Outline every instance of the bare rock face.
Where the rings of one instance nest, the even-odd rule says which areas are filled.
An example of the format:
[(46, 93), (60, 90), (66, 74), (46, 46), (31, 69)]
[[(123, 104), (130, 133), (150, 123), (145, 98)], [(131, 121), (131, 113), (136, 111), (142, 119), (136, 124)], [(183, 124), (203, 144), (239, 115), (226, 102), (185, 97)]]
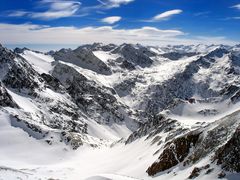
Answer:
[(4, 107), (8, 107), (6, 106), (14, 108), (18, 107), (18, 105), (14, 102), (12, 98), (6, 90), (2, 85), (1, 81), (0, 84), (0, 108), (1, 106)]
[(84, 68), (88, 69), (100, 74), (108, 75), (112, 74), (111, 70), (103, 61), (96, 57), (92, 51), (92, 47), (84, 46), (80, 46), (80, 47), (74, 50), (68, 49), (61, 49), (61, 50), (54, 53), (51, 55), (58, 61), (62, 61), (71, 63), (81, 67)]
[(48, 74), (43, 73), (42, 75), (41, 73), (41, 77), (45, 80), (47, 85), (48, 85), (48, 87), (56, 91), (63, 91), (64, 89), (64, 88), (58, 79), (53, 77), (54, 76), (52, 76)]
[(129, 44), (122, 44), (122, 45), (115, 49), (112, 53), (117, 53), (121, 54), (122, 57), (125, 61), (123, 65), (123, 66), (127, 65), (131, 70), (133, 67), (138, 65), (143, 68), (145, 67), (149, 67), (151, 64), (152, 66), (153, 60), (149, 57), (154, 55), (155, 54), (145, 47), (138, 45), (135, 48), (133, 45)]
[(200, 133), (198, 132), (194, 133), (190, 133), (188, 134), (178, 138), (166, 144), (164, 150), (156, 162), (155, 162), (147, 169), (147, 173), (151, 176), (152, 176), (158, 173), (169, 169), (175, 166), (181, 162), (186, 158), (190, 151), (190, 148), (194, 146), (197, 142), (199, 138)]
[[(148, 139), (155, 136), (156, 135), (161, 132), (171, 132), (171, 130), (175, 130), (173, 131), (177, 132), (179, 124), (175, 121), (177, 120), (170, 119), (166, 119), (164, 116), (160, 115), (157, 115), (159, 116), (156, 116), (149, 118), (147, 122), (141, 124), (139, 129), (131, 134), (128, 138), (126, 142), (126, 144), (130, 143), (136, 140), (137, 139), (147, 135), (147, 139)], [(169, 133), (169, 138), (171, 138), (170, 135)]]
[(225, 48), (221, 47), (220, 47), (218, 48), (217, 48), (208, 54), (206, 57), (211, 58), (216, 57), (220, 58), (224, 56), (226, 54), (230, 52)]
[(190, 57), (198, 54), (194, 52), (187, 52), (189, 53), (184, 52), (186, 53), (174, 52), (168, 52), (170, 53), (165, 53), (160, 56), (162, 56), (171, 60), (177, 60), (184, 57)]
[(205, 170), (206, 172), (204, 173), (208, 174), (212, 172), (213, 170), (213, 168), (210, 169), (210, 165), (208, 163), (207, 165), (200, 167), (194, 167), (194, 168), (191, 173), (189, 177), (187, 178), (190, 179), (194, 179), (200, 175), (201, 171)]
[(221, 95), (226, 95), (227, 96), (232, 95), (238, 91), (239, 89), (239, 87), (233, 84), (231, 85), (230, 85), (226, 87), (222, 90)]
[(240, 172), (240, 133), (240, 126), (238, 126), (238, 127), (233, 135), (229, 141), (224, 145), (216, 151), (215, 155), (214, 160), (216, 160), (218, 165), (221, 165), (224, 170), (235, 172)]
[[(205, 132), (201, 135), (199, 139), (200, 143), (194, 148), (192, 152), (184, 162), (185, 165), (189, 164), (193, 164), (198, 161), (205, 157), (209, 154), (219, 149), (219, 146), (221, 146), (226, 142), (228, 141), (229, 137), (230, 137), (234, 134), (235, 128), (238, 123), (239, 116), (238, 118), (239, 111), (237, 111), (219, 120), (219, 121), (209, 125), (208, 127), (205, 127)], [(209, 130), (207, 129), (210, 128)]]
[(27, 61), (17, 54), (5, 48), (1, 47), (0, 50), (0, 78), (6, 87), (8, 87), (20, 90), (24, 89), (24, 88), (29, 90), (33, 92), (34, 88), (38, 88), (40, 82), (43, 82), (42, 78), (39, 75), (31, 66)]
[(235, 103), (239, 102), (240, 98), (240, 90), (239, 90), (235, 93), (237, 94), (235, 94), (231, 97), (231, 101), (234, 103)]
[(134, 65), (130, 62), (126, 60), (121, 59), (117, 59), (123, 62), (121, 63), (120, 67), (126, 69), (127, 69), (131, 71), (131, 70), (135, 70), (136, 69)]
[(71, 145), (71, 146), (73, 149), (74, 150), (78, 149), (82, 144), (83, 146), (83, 143), (81, 137), (78, 133), (68, 132), (63, 131), (61, 134), (61, 137), (64, 142), (68, 145), (68, 144)]
[(127, 79), (116, 85), (114, 88), (119, 96), (122, 97), (123, 97), (129, 94), (132, 90), (136, 84), (137, 80), (137, 78), (131, 78), (133, 79), (129, 78), (131, 79)]
[(118, 123), (124, 122), (124, 120), (128, 120), (135, 124), (134, 120), (129, 116), (127, 116), (128, 112), (127, 113), (128, 108), (119, 102), (118, 102), (116, 98), (113, 94), (114, 94), (113, 89), (98, 85), (94, 80), (90, 80), (80, 73), (73, 68), (64, 64), (59, 63), (55, 67), (52, 74), (56, 78), (58, 78), (68, 91), (68, 92), (75, 101), (78, 106), (81, 110), (101, 124), (109, 124), (117, 122)]

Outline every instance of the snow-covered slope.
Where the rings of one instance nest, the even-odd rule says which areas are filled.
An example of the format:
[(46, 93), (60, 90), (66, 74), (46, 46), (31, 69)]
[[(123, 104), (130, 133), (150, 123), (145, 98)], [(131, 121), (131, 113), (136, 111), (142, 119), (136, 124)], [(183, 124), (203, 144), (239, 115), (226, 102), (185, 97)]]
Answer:
[(111, 179), (115, 180), (158, 179), (215, 179), (219, 178), (228, 179), (239, 179), (240, 165), (240, 133), (240, 59), (239, 46), (212, 45), (151, 47), (127, 44), (117, 45), (96, 44), (81, 46), (74, 50), (68, 49), (46, 53), (37, 52), (25, 48), (12, 51), (0, 46), (0, 179), (67, 179), (71, 180), (80, 179), (96, 180)]

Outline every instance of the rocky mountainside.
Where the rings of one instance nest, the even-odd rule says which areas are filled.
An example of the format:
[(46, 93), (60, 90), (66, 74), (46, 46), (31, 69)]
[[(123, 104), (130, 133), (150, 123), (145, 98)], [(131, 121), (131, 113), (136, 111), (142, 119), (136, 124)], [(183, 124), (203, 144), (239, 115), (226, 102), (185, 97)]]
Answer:
[(46, 53), (35, 51), (25, 48), (17, 48), (13, 51), (0, 45), (0, 147), (0, 178), (5, 179), (92, 179), (185, 179), (215, 179), (219, 178), (235, 180), (240, 178), (240, 64), (240, 46), (209, 45), (173, 46), (157, 47), (127, 44), (117, 45), (112, 44), (106, 45), (97, 43), (90, 45), (84, 45), (74, 49), (63, 49)]

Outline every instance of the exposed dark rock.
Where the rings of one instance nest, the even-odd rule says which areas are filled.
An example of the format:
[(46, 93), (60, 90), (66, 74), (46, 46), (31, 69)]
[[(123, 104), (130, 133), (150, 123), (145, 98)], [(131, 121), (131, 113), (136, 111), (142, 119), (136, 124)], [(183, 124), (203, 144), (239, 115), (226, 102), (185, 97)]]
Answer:
[(233, 135), (229, 141), (224, 145), (216, 151), (215, 155), (214, 160), (216, 160), (218, 165), (221, 165), (224, 170), (235, 172), (240, 172), (240, 126), (238, 126), (238, 127)]
[(160, 55), (171, 60), (179, 60), (181, 58), (186, 57), (190, 57), (198, 54), (194, 52), (185, 53), (173, 52), (168, 52), (170, 53), (165, 53)]
[(218, 178), (221, 179), (225, 177), (226, 175), (224, 171), (223, 171), (218, 174)]
[(135, 87), (137, 80), (137, 78), (132, 78), (134, 79), (129, 78), (131, 79), (127, 79), (116, 85), (114, 88), (119, 96), (122, 97), (123, 97), (131, 93), (132, 89)]
[(189, 153), (191, 147), (195, 146), (199, 138), (200, 133), (198, 132), (194, 132), (196, 133), (190, 132), (192, 133), (187, 134), (172, 141), (166, 144), (164, 150), (156, 162), (155, 162), (147, 169), (147, 173), (151, 176), (152, 176), (158, 173), (169, 169), (173, 167), (182, 162), (186, 158)]
[(211, 52), (207, 55), (206, 56), (207, 58), (211, 58), (215, 57), (220, 58), (224, 56), (224, 55), (229, 53), (229, 51), (224, 48), (220, 48), (222, 47), (218, 48), (217, 48)]
[(42, 75), (41, 73), (41, 77), (45, 80), (48, 85), (48, 87), (56, 91), (60, 91), (63, 90), (63, 87), (58, 79), (53, 77), (54, 76), (52, 76), (48, 74), (43, 73)]
[[(210, 153), (213, 152), (218, 149), (218, 147), (228, 140), (228, 137), (233, 135), (233, 127), (237, 125), (236, 124), (238, 120), (238, 116), (239, 112), (238, 111), (229, 115), (222, 119), (217, 122), (213, 123), (210, 127), (212, 126), (215, 128), (212, 128), (201, 135), (200, 136), (198, 145), (194, 148), (192, 152), (188, 157), (186, 161), (184, 161), (184, 165), (190, 164), (192, 163), (193, 164), (199, 160), (205, 157)], [(205, 127), (207, 129), (208, 127), (209, 126)]]
[(124, 59), (129, 62), (133, 64), (134, 66), (139, 65), (139, 66), (144, 68), (145, 67), (149, 67), (153, 62), (153, 61), (150, 57), (154, 55), (154, 53), (146, 48), (147, 47), (139, 46), (135, 47), (134, 45), (128, 44), (124, 44), (119, 47), (115, 49), (111, 52), (113, 53), (117, 53), (121, 54)]
[(29, 49), (25, 47), (23, 48), (18, 48), (18, 47), (14, 49), (14, 53), (20, 54), (24, 52), (25, 50), (29, 50)]
[(64, 142), (68, 145), (68, 144), (72, 146), (73, 150), (75, 150), (79, 148), (79, 147), (83, 145), (83, 143), (81, 137), (78, 133), (68, 132), (63, 131), (61, 134), (61, 137)]
[(9, 71), (3, 80), (3, 82), (5, 85), (18, 90), (25, 88), (33, 91), (35, 87), (36, 88), (39, 87), (37, 82), (35, 81), (34, 80), (34, 74), (36, 74), (32, 72), (31, 73), (32, 69), (28, 69), (26, 70), (17, 66), (18, 65), (13, 65), (12, 69), (10, 70)]
[(204, 109), (198, 112), (198, 113), (205, 116), (213, 116), (219, 114), (219, 112), (215, 109)]
[(156, 143), (160, 143), (159, 144), (163, 141), (161, 139), (163, 138), (161, 136), (157, 136), (155, 137), (154, 138), (151, 142), (152, 145)]
[(86, 46), (81, 46), (74, 50), (68, 49), (63, 49), (54, 53), (54, 54), (51, 55), (58, 61), (61, 60), (61, 61), (68, 62), (74, 64), (83, 68), (89, 69), (97, 73), (108, 75), (112, 74), (111, 70), (108, 66), (107, 64), (106, 64), (98, 58), (93, 54), (92, 49), (90, 49)]
[(226, 87), (221, 91), (221, 93), (219, 94), (224, 95), (228, 95), (226, 96), (232, 95), (237, 92), (240, 88), (240, 87), (239, 87), (235, 85), (230, 85)]
[(235, 95), (232, 96), (231, 99), (232, 102), (235, 103), (239, 102), (240, 98), (240, 90), (238, 90)]
[(25, 59), (9, 50), (5, 48), (0, 48), (0, 68), (2, 72), (1, 74), (2, 81), (6, 87), (9, 87), (20, 90), (27, 89), (31, 91), (32, 94), (34, 90), (34, 88), (39, 88), (39, 82), (43, 81), (39, 75), (31, 66)]
[(193, 179), (199, 176), (201, 171), (201, 169), (197, 167), (195, 167), (188, 178), (189, 179)]
[(135, 70), (136, 68), (135, 67), (132, 63), (127, 61), (128, 60), (123, 60), (120, 66), (122, 68), (130, 70)]
[(205, 174), (209, 174), (214, 171), (214, 168), (210, 168), (212, 169), (208, 169)]
[[(156, 115), (158, 116), (150, 117), (147, 122), (141, 124), (139, 129), (131, 134), (128, 138), (126, 142), (126, 144), (130, 143), (141, 137), (148, 135), (147, 138), (148, 139), (155, 136), (156, 135), (161, 132), (168, 132), (178, 126), (177, 122), (176, 120), (168, 119), (161, 115)], [(177, 127), (176, 129), (178, 129)]]
[(1, 106), (3, 107), (7, 107), (18, 108), (18, 105), (14, 102), (12, 98), (5, 88), (3, 87), (1, 81), (0, 83), (0, 108)]
[(210, 166), (208, 163), (207, 165), (199, 168), (197, 167), (194, 168), (191, 173), (189, 177), (187, 178), (189, 179), (193, 179), (199, 176), (202, 170), (207, 170), (206, 173), (207, 174), (208, 174), (214, 169), (210, 169), (209, 170)]

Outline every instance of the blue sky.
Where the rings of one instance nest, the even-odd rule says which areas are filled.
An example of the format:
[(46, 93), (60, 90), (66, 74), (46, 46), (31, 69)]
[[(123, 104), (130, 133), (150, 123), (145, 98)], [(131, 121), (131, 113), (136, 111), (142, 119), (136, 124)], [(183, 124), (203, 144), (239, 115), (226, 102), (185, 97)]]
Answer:
[(96, 42), (111, 43), (115, 43), (119, 44), (124, 42), (154, 45), (173, 44), (196, 44), (200, 43), (213, 44), (235, 44), (240, 42), (240, 0), (0, 0), (0, 42), (6, 45), (19, 45), (46, 46), (51, 47), (51, 45), (59, 46), (61, 45), (72, 46), (76, 45)]

